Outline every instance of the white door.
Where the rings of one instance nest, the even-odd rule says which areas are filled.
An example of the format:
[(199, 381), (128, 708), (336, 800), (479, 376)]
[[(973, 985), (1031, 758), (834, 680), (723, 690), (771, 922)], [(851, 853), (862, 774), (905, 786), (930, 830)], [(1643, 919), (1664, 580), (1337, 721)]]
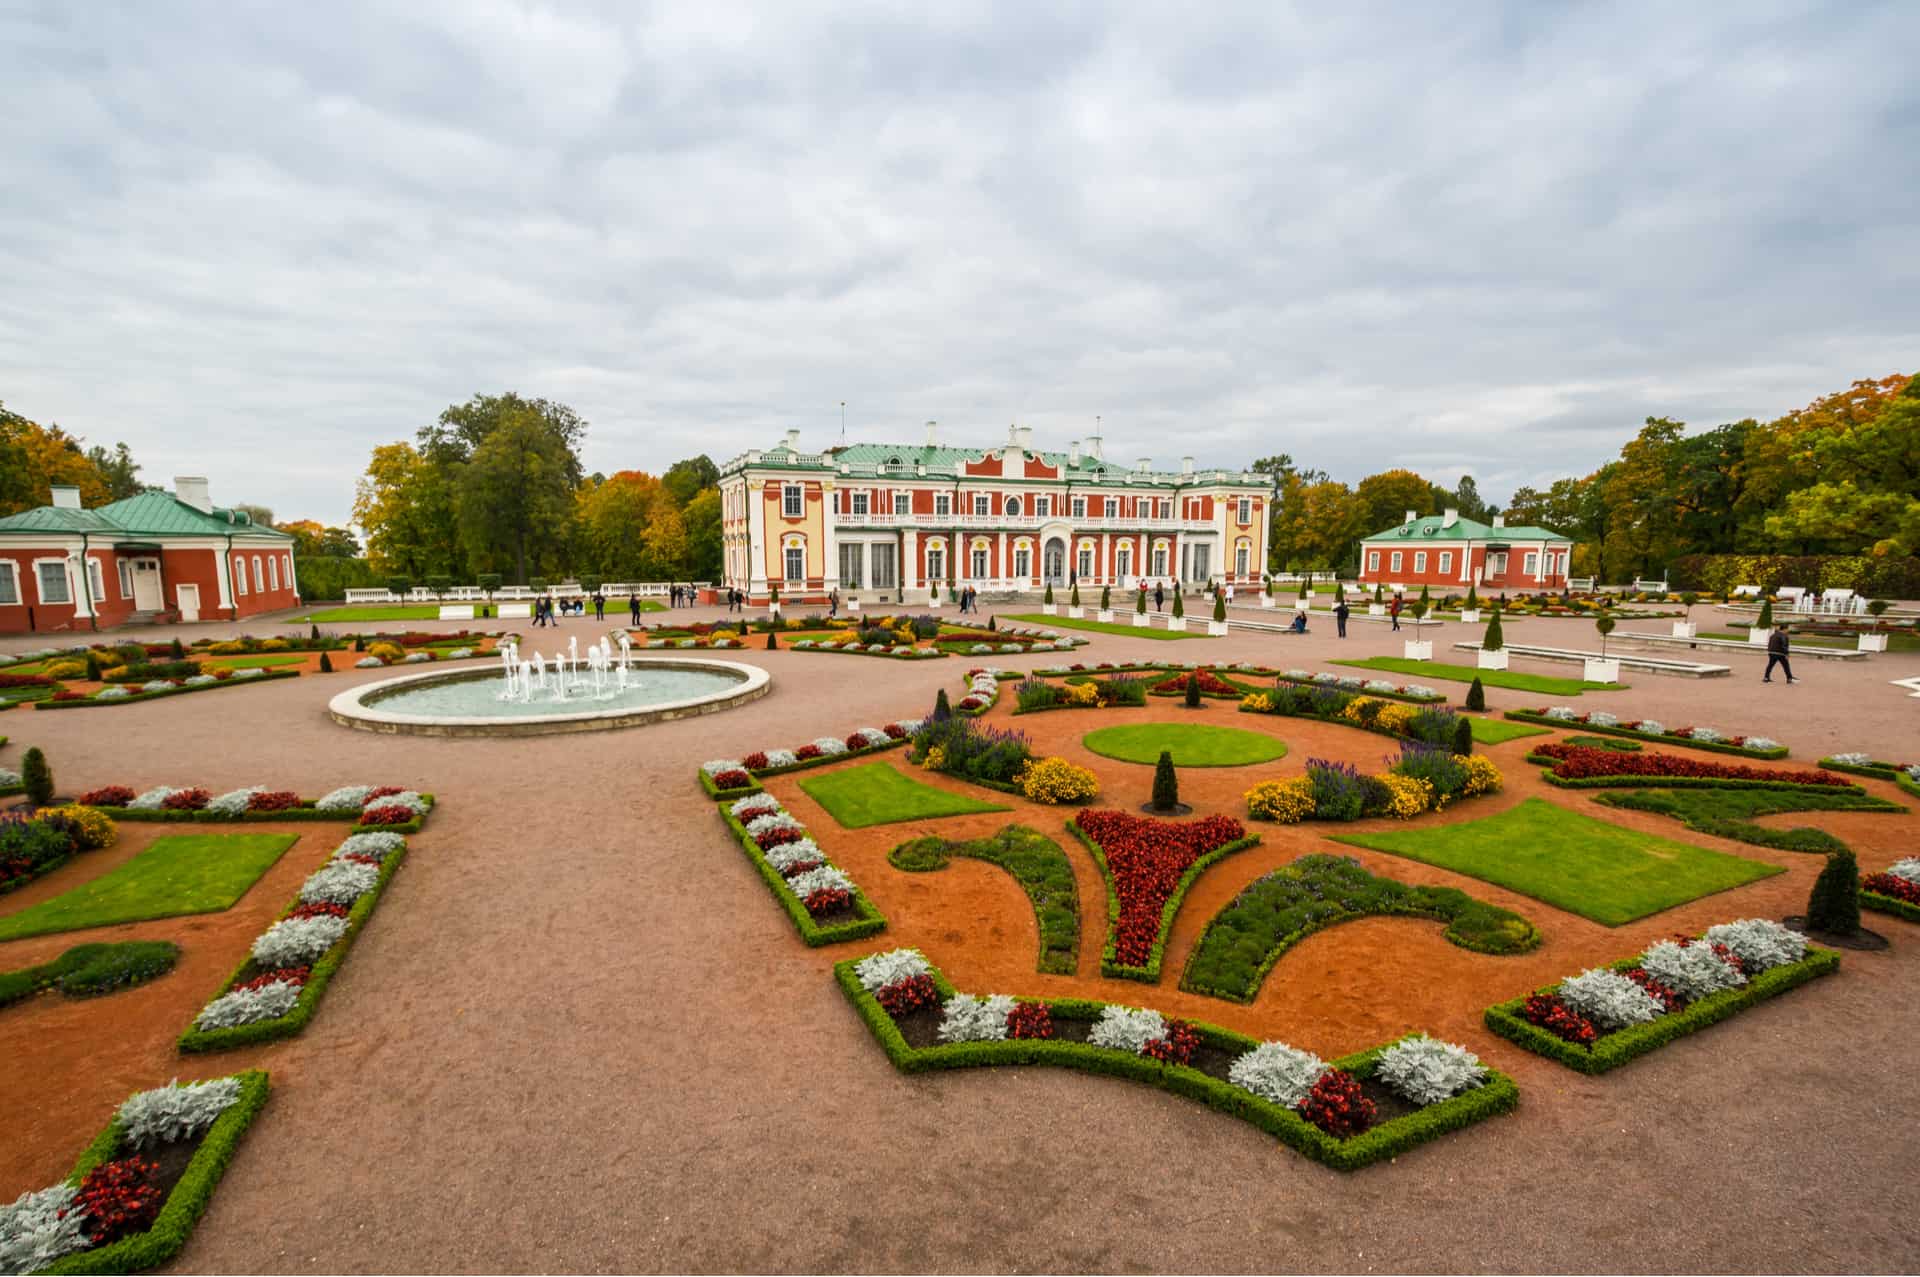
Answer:
[(198, 586), (194, 584), (182, 584), (176, 586), (178, 608), (183, 622), (194, 622), (199, 619), (200, 599)]
[(135, 559), (131, 566), (135, 611), (156, 611), (163, 605), (157, 561), (152, 559)]

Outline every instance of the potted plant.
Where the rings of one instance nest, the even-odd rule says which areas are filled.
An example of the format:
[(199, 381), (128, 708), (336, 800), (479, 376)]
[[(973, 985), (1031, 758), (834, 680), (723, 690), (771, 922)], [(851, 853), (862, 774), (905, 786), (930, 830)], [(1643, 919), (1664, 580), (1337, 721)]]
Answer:
[(1049, 580), (1044, 589), (1043, 600), (1043, 613), (1050, 616), (1058, 614), (1052, 585)]
[(1167, 627), (1170, 631), (1183, 632), (1187, 629), (1181, 590), (1176, 587), (1173, 596), (1172, 609), (1167, 623)]
[(1115, 618), (1111, 605), (1111, 586), (1103, 585), (1100, 597), (1100, 603), (1097, 618), (1100, 622), (1111, 624)]
[(1304, 570), (1301, 576), (1299, 590), (1293, 609), (1298, 613), (1310, 610), (1313, 592), (1309, 576)]
[(769, 582), (769, 615), (777, 618), (780, 614), (779, 587), (777, 582)]
[(1151, 617), (1147, 607), (1148, 593), (1146, 586), (1143, 582), (1138, 588), (1133, 623), (1135, 627), (1146, 628), (1150, 627)]
[(1084, 610), (1081, 603), (1076, 577), (1070, 580), (1070, 594), (1067, 617), (1076, 619), (1084, 617)]
[(1491, 670), (1504, 670), (1509, 668), (1509, 653), (1505, 650), (1500, 609), (1496, 606), (1488, 623), (1477, 657), (1477, 668)]
[(1432, 606), (1423, 585), (1422, 594), (1409, 609), (1415, 622), (1414, 637), (1404, 641), (1403, 646), (1405, 659), (1428, 662), (1433, 659), (1433, 644), (1431, 640), (1419, 638), (1419, 623)]
[(1751, 645), (1762, 647), (1766, 646), (1774, 627), (1773, 601), (1771, 597), (1763, 599), (1757, 620), (1749, 629), (1748, 640)]
[(1698, 601), (1699, 595), (1693, 591), (1682, 592), (1681, 601), (1686, 609), (1685, 619), (1673, 622), (1671, 635), (1676, 638), (1695, 638), (1697, 631), (1691, 617), (1691, 608)]
[(1368, 606), (1368, 613), (1372, 616), (1383, 616), (1386, 612), (1383, 587), (1381, 583), (1377, 582), (1374, 588), (1372, 599)]
[(1857, 643), (1858, 650), (1883, 652), (1888, 650), (1889, 636), (1881, 631), (1881, 619), (1889, 608), (1889, 600), (1875, 598), (1866, 603), (1866, 609), (1872, 618), (1871, 630), (1860, 632)]
[(1469, 624), (1478, 623), (1480, 606), (1477, 594), (1477, 585), (1470, 584), (1469, 591), (1460, 615), (1461, 622)]
[(1278, 578), (1269, 574), (1265, 579), (1265, 587), (1261, 592), (1260, 604), (1264, 608), (1271, 608), (1275, 606), (1278, 583)]
[(1208, 634), (1215, 636), (1225, 636), (1228, 632), (1228, 626), (1224, 591), (1216, 591), (1211, 621), (1208, 624)]
[(1596, 683), (1617, 683), (1619, 679), (1619, 661), (1606, 659), (1606, 639), (1616, 626), (1615, 618), (1603, 612), (1595, 620), (1595, 627), (1601, 637), (1601, 654), (1599, 659), (1585, 659), (1583, 677), (1584, 681)]

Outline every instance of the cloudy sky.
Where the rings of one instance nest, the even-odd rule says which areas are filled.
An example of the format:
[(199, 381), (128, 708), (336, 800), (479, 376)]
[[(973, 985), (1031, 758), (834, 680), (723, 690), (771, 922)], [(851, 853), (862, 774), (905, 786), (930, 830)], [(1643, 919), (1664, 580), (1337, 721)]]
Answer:
[(930, 417), (949, 441), (1000, 441), (1015, 421), (1056, 447), (1104, 422), (1108, 456), (1237, 465), (1278, 450), (1349, 480), (1396, 462), (1446, 480), (1471, 471), (1489, 495), (1598, 464), (1652, 413), (1704, 425), (1783, 412), (1860, 377), (1920, 369), (1920, 78), (1920, 7), (1910, 3), (1581, 6), (972, 4), (909, 6), (451, 2), (286, 4), (0, 2), (0, 66), (12, 105), (0, 141), (0, 401), (99, 442), (126, 439), (155, 482), (182, 471), (209, 474), (216, 498), (340, 522), (372, 445), (403, 438), (473, 392), (512, 389), (566, 401), (590, 420), (588, 467), (656, 469), (697, 451), (721, 460), (798, 425), (807, 448), (849, 439), (917, 438)]

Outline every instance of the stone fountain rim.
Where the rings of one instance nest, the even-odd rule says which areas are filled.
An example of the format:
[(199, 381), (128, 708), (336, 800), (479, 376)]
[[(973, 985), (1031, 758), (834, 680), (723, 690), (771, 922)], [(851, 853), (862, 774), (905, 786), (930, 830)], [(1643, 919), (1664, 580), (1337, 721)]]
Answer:
[(333, 696), (328, 705), (328, 715), (337, 723), (354, 729), (384, 733), (450, 737), (521, 737), (585, 731), (611, 730), (720, 711), (765, 696), (771, 689), (771, 675), (759, 666), (708, 658), (634, 656), (634, 667), (720, 672), (741, 676), (740, 685), (722, 691), (649, 706), (597, 711), (585, 710), (507, 718), (480, 716), (434, 716), (379, 710), (374, 701), (409, 688), (436, 683), (471, 681), (501, 677), (497, 664), (415, 673), (359, 685)]

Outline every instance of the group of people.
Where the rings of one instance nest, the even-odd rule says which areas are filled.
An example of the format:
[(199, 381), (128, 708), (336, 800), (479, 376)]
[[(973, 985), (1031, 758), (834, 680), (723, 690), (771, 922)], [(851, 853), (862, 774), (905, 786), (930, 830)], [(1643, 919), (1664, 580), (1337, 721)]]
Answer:
[(669, 608), (675, 608), (694, 605), (697, 598), (696, 592), (692, 586), (670, 585), (669, 590)]

